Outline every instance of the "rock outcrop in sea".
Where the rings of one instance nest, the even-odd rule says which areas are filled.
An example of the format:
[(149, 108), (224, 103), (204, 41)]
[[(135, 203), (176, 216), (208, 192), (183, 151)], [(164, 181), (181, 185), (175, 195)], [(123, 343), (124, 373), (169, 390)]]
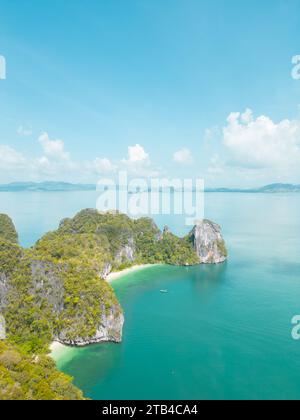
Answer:
[(201, 264), (217, 264), (222, 263), (228, 258), (228, 254), (225, 242), (221, 232), (221, 228), (219, 225), (208, 220), (203, 220), (198, 222), (189, 235), (189, 239), (197, 253)]
[(81, 347), (93, 344), (107, 342), (120, 343), (122, 340), (122, 334), (124, 322), (124, 316), (117, 304), (116, 306), (111, 308), (107, 313), (103, 310), (101, 317), (96, 333), (91, 337), (87, 339), (81, 336), (74, 337), (70, 340), (68, 332), (63, 330), (55, 337), (55, 341), (57, 341), (65, 345)]

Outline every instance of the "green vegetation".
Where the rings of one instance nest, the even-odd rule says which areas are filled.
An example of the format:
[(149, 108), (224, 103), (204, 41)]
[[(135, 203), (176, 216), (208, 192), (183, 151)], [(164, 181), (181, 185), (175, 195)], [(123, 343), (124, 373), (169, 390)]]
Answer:
[(137, 262), (154, 264), (159, 263), (174, 265), (194, 265), (199, 263), (198, 256), (187, 238), (179, 238), (167, 231), (167, 230), (162, 234), (151, 219), (144, 218), (135, 221), (134, 228), (135, 238), (137, 246)]
[(49, 345), (56, 337), (65, 342), (92, 341), (104, 318), (108, 315), (120, 316), (122, 310), (110, 285), (102, 279), (105, 273), (111, 269), (118, 270), (140, 263), (163, 263), (175, 265), (193, 265), (199, 262), (198, 256), (187, 238), (178, 238), (166, 230), (162, 233), (151, 219), (145, 218), (133, 220), (124, 215), (116, 213), (100, 213), (95, 210), (84, 210), (71, 219), (66, 219), (62, 221), (57, 231), (49, 233), (39, 240), (34, 247), (28, 250), (22, 249), (18, 244), (18, 236), (11, 220), (5, 215), (0, 215), (0, 309), (6, 321), (7, 342), (0, 344), (0, 399), (79, 399), (83, 396), (70, 384), (70, 379), (56, 371), (54, 365), (47, 356)]
[(34, 257), (44, 261), (51, 262), (55, 264), (69, 264), (73, 266), (79, 265), (82, 267), (86, 267), (100, 273), (103, 269), (106, 263), (111, 262), (112, 258), (110, 252), (110, 246), (107, 237), (101, 235), (82, 233), (83, 234), (65, 233), (63, 229), (62, 229), (55, 232), (47, 234), (38, 242), (34, 248)]
[(115, 310), (115, 314), (120, 313), (121, 309), (113, 290), (109, 284), (104, 281), (99, 279), (94, 270), (83, 267), (70, 265), (67, 270), (62, 272), (62, 276), (65, 293), (64, 294), (64, 306), (58, 317), (55, 325), (55, 329), (58, 337), (62, 331), (66, 341), (75, 341), (79, 336), (86, 340), (92, 339), (95, 334), (103, 316), (108, 315), (109, 311)]
[(0, 271), (2, 275), (9, 276), (14, 272), (20, 261), (23, 255), (22, 249), (17, 244), (9, 242), (5, 240), (0, 237)]
[(222, 255), (224, 255), (227, 259), (228, 255), (228, 251), (224, 240), (220, 241), (218, 241), (217, 245), (218, 249)]
[(190, 243), (187, 238), (181, 239), (170, 233), (165, 233), (163, 237), (161, 246), (159, 247), (161, 251), (163, 257), (163, 261), (169, 264), (174, 265), (195, 265), (199, 263), (199, 259), (195, 251), (192, 247)]
[[(7, 339), (5, 343), (0, 341), (0, 400), (11, 399), (17, 400), (22, 399), (52, 399), (56, 400), (75, 399), (83, 399), (81, 392), (72, 385), (71, 379), (56, 370), (54, 362), (46, 355), (49, 351), (49, 346), (62, 322), (60, 317), (65, 317), (69, 323), (71, 321), (67, 317), (72, 303), (66, 305), (65, 313), (59, 313), (55, 308), (55, 287), (59, 291), (58, 283), (62, 281), (56, 276), (59, 270), (58, 266), (43, 263), (39, 261), (32, 250), (24, 250), (16, 243), (16, 237), (12, 223), (7, 223), (8, 217), (0, 217), (4, 224), (0, 226), (1, 235), (0, 240), (0, 311), (5, 316)], [(68, 278), (65, 283), (65, 294), (66, 298), (77, 292), (76, 287), (71, 287)], [(86, 293), (95, 294), (100, 291), (96, 287), (87, 287)], [(83, 316), (80, 322), (85, 322), (87, 318)], [(105, 285), (106, 295), (110, 295), (107, 291), (108, 285)], [(92, 309), (96, 304), (90, 302)], [(96, 306), (99, 307), (99, 299)], [(93, 280), (95, 284), (95, 275)]]
[[(37, 245), (36, 249), (48, 252), (51, 247), (55, 250), (49, 253), (56, 258), (59, 253), (59, 259), (65, 259), (66, 252), (70, 251), (71, 243), (77, 242), (74, 253), (78, 259), (79, 254), (76, 249), (86, 250), (82, 257), (91, 262), (93, 256), (88, 253), (96, 255), (94, 259), (98, 265), (98, 273), (109, 262), (114, 269), (118, 270), (140, 263), (161, 263), (181, 265), (190, 264), (196, 264), (200, 261), (188, 240), (178, 238), (170, 233), (162, 234), (153, 221), (148, 218), (133, 220), (125, 215), (117, 213), (100, 213), (95, 210), (84, 210), (76, 215), (73, 219), (67, 219), (62, 222), (57, 232), (42, 239)], [(130, 249), (130, 257), (123, 254)], [(70, 243), (68, 246), (68, 239), (71, 235)], [(90, 245), (83, 245), (85, 243)]]
[(58, 232), (59, 237), (63, 234), (68, 235), (92, 235), (99, 238), (99, 242), (102, 241), (102, 246), (105, 253), (109, 252), (111, 254), (107, 261), (113, 261), (117, 253), (130, 242), (133, 234), (134, 221), (125, 215), (117, 213), (99, 213), (98, 211), (90, 209), (91, 210), (84, 210), (79, 213), (72, 219), (67, 219), (61, 222)]
[(3, 314), (6, 321), (7, 335), (10, 341), (20, 346), (22, 350), (31, 354), (42, 353), (46, 353), (53, 337), (53, 328), (55, 317), (52, 306), (49, 302), (46, 295), (39, 290), (35, 290), (33, 280), (31, 274), (31, 268), (30, 261), (24, 256), (16, 266), (12, 274), (9, 278), (9, 286), (6, 295), (6, 303), (3, 310)]
[(0, 214), (0, 238), (1, 238), (10, 242), (14, 243), (18, 243), (18, 235), (12, 221), (8, 216), (4, 214)]
[(22, 351), (16, 346), (14, 346), (7, 342), (0, 342), (0, 400), (84, 400), (83, 395), (77, 388), (72, 385), (72, 379), (64, 374), (57, 371), (54, 361), (48, 357), (43, 355), (35, 356), (30, 356)]

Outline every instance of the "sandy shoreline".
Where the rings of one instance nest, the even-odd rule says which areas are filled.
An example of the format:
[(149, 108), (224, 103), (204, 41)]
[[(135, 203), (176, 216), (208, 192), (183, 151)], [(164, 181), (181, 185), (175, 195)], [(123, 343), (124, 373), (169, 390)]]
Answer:
[(65, 346), (60, 343), (56, 341), (54, 341), (50, 346), (50, 351), (53, 352), (57, 351), (65, 347)]
[(53, 355), (58, 356), (63, 354), (66, 350), (71, 349), (71, 347), (69, 346), (64, 345), (59, 342), (55, 341), (53, 342), (52, 342), (49, 348), (50, 349), (50, 353), (51, 357)]
[(117, 272), (113, 272), (108, 275), (106, 279), (106, 281), (110, 283), (124, 276), (125, 275), (138, 271), (151, 267), (152, 267), (159, 264), (145, 264), (143, 265), (136, 265), (127, 269)]
[[(110, 283), (128, 274), (145, 269), (151, 267), (155, 266), (160, 264), (146, 264), (142, 265), (136, 265), (127, 269), (117, 272), (113, 272), (108, 275), (106, 279), (106, 281)], [(68, 350), (69, 351), (74, 348), (62, 344), (56, 341), (54, 341), (50, 346), (50, 355), (53, 359), (57, 361), (59, 359), (63, 356), (68, 354)]]
[(67, 355), (70, 350), (70, 347), (68, 347), (56, 341), (52, 342), (49, 348), (50, 352), (49, 353), (50, 357), (57, 362), (60, 359), (64, 356)]

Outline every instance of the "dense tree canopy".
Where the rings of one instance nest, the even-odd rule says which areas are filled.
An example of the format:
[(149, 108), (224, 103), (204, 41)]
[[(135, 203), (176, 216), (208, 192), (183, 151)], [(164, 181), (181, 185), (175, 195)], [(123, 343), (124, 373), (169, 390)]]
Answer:
[(51, 341), (63, 331), (64, 337), (71, 342), (78, 337), (88, 340), (94, 336), (103, 316), (110, 313), (112, 309), (118, 312), (122, 311), (112, 288), (103, 278), (105, 271), (118, 270), (135, 264), (146, 263), (163, 263), (177, 265), (191, 265), (200, 262), (188, 238), (179, 238), (171, 234), (167, 229), (162, 233), (152, 220), (147, 218), (133, 220), (122, 214), (114, 213), (100, 213), (95, 210), (84, 210), (71, 219), (66, 219), (62, 221), (57, 231), (49, 233), (39, 240), (32, 249), (22, 249), (18, 244), (18, 236), (11, 220), (6, 215), (0, 215), (0, 310), (5, 317), (8, 341), (0, 345), (0, 399), (73, 399), (83, 397), (72, 385), (70, 379), (56, 371), (54, 365), (46, 355)]

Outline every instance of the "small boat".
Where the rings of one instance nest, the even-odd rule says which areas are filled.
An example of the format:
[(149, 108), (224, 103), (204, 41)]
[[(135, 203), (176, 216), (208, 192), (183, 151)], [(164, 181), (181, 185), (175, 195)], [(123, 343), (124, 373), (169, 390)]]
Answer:
[(160, 290), (161, 293), (168, 293), (168, 290)]

